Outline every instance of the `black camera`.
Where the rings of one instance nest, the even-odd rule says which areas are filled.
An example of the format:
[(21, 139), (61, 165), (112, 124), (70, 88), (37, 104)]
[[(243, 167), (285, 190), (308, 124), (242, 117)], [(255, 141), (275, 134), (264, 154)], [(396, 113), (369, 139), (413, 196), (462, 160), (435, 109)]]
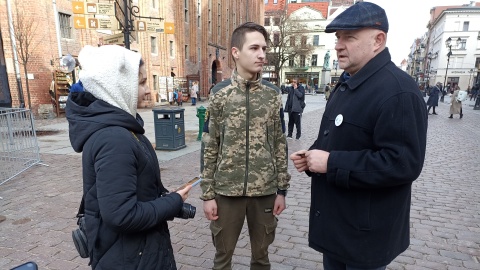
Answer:
[(196, 207), (192, 206), (192, 205), (187, 203), (183, 203), (182, 207), (180, 211), (176, 216), (177, 218), (188, 219), (194, 218), (196, 213)]

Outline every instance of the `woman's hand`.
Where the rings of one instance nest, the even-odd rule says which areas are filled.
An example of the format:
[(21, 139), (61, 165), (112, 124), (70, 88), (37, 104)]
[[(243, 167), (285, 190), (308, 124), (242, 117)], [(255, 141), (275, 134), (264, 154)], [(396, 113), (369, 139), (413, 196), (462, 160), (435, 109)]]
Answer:
[(187, 185), (186, 187), (180, 190), (176, 191), (182, 198), (183, 202), (184, 201), (188, 198), (189, 192), (192, 187), (192, 185)]

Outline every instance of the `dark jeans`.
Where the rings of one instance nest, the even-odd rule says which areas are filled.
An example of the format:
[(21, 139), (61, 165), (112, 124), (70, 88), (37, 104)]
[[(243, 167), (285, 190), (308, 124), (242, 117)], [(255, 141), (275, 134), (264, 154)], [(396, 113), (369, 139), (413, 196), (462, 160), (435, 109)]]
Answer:
[(428, 106), (427, 111), (429, 113), (431, 108), (433, 107), (433, 112), (435, 115), (436, 111), (435, 113), (435, 107), (437, 106), (430, 106), (432, 105)]
[(323, 264), (324, 270), (385, 270), (387, 266), (384, 266), (376, 268), (358, 268), (347, 265), (346, 264), (336, 260), (324, 254), (323, 257)]
[(296, 126), (296, 139), (299, 139), (301, 136), (301, 113), (295, 112), (289, 112), (288, 128), (288, 132), (287, 136), (289, 137), (293, 137), (292, 136), (294, 125)]
[(191, 97), (191, 99), (192, 105), (196, 105), (196, 98), (195, 97)]

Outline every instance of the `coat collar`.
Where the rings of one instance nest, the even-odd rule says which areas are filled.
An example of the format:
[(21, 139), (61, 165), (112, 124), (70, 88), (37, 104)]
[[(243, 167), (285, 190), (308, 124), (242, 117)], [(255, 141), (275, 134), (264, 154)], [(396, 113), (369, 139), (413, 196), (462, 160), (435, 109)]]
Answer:
[(349, 89), (354, 90), (360, 85), (367, 80), (386, 65), (391, 62), (391, 57), (387, 47), (385, 49), (373, 58), (362, 68), (353, 76), (351, 76), (346, 82), (344, 76), (341, 76), (340, 83), (347, 84)]
[(231, 77), (232, 85), (237, 86), (240, 88), (245, 90), (247, 85), (247, 83), (250, 87), (250, 89), (255, 89), (260, 87), (262, 78), (261, 73), (258, 73), (257, 75), (257, 79), (252, 81), (245, 80), (244, 78), (239, 75), (236, 69), (235, 69)]

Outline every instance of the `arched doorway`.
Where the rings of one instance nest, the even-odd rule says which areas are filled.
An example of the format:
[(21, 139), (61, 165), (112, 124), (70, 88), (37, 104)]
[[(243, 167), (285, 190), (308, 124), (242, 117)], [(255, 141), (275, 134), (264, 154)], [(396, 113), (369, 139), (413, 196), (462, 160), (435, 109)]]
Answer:
[(215, 59), (212, 63), (212, 69), (211, 67), (212, 72), (211, 77), (211, 82), (212, 84), (216, 84), (217, 82), (217, 64)]

